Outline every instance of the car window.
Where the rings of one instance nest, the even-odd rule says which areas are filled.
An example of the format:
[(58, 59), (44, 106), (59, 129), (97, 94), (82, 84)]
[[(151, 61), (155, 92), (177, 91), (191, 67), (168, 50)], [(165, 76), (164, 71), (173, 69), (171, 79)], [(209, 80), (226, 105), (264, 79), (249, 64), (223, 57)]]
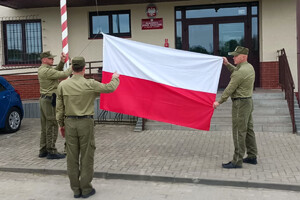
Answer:
[(0, 92), (7, 90), (6, 89), (0, 82)]

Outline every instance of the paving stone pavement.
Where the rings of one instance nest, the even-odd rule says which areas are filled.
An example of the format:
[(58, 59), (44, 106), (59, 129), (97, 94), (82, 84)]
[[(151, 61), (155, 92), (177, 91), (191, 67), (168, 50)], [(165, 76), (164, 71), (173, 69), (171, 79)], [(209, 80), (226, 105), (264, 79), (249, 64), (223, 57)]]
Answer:
[[(257, 165), (244, 164), (242, 169), (225, 169), (221, 167), (222, 162), (227, 162), (231, 160), (233, 152), (233, 145), (231, 132), (214, 132), (182, 130), (149, 130), (141, 132), (133, 132), (134, 126), (130, 125), (113, 125), (101, 124), (95, 126), (96, 149), (95, 158), (95, 177), (114, 178), (142, 180), (189, 182), (217, 185), (272, 188), (300, 191), (300, 137), (294, 134), (288, 133), (256, 132), (259, 153)], [(17, 133), (9, 134), (0, 134), (0, 171), (48, 173), (57, 174), (66, 173), (66, 159), (58, 160), (48, 160), (44, 158), (38, 158), (40, 127), (39, 119), (23, 119), (21, 128)], [(64, 140), (59, 135), (57, 143), (58, 150), (62, 152)]]
[[(141, 181), (137, 181), (114, 179), (93, 178), (93, 186), (96, 190), (96, 194), (87, 199), (92, 200), (242, 200), (300, 200), (300, 192), (295, 191), (277, 190), (257, 188), (232, 187), (224, 186), (215, 186), (196, 184)], [(0, 189), (1, 187), (0, 200), (74, 200), (72, 191), (69, 185), (69, 181), (66, 175), (55, 175), (24, 173), (0, 172)]]

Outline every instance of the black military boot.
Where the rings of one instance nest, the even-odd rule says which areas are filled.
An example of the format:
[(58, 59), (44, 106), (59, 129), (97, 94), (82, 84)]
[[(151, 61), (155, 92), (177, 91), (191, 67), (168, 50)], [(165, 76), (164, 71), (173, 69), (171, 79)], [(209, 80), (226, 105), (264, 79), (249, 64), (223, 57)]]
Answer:
[(247, 163), (255, 165), (257, 164), (257, 158), (256, 157), (254, 158), (247, 158), (249, 157), (243, 159), (243, 163)]
[(65, 155), (63, 154), (58, 153), (52, 154), (48, 153), (47, 158), (48, 159), (61, 159), (65, 158)]

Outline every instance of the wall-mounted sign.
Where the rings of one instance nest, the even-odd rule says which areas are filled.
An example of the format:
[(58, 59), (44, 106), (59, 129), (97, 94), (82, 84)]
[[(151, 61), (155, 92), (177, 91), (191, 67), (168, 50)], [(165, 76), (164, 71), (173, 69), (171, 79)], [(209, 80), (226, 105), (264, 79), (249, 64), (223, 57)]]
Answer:
[(158, 29), (163, 29), (163, 19), (161, 18), (158, 18), (154, 19), (142, 19), (142, 26), (141, 24), (142, 30)]
[(157, 14), (158, 10), (156, 6), (154, 4), (150, 4), (146, 7), (146, 11), (147, 17), (151, 18), (155, 18)]

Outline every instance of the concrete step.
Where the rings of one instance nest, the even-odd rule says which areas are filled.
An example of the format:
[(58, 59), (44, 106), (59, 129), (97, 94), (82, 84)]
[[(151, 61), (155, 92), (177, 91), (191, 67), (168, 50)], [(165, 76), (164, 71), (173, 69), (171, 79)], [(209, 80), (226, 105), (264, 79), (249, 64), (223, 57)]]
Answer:
[[(265, 124), (255, 124), (254, 122), (254, 131), (257, 132), (277, 132), (292, 133), (292, 123), (280, 124), (269, 124), (271, 123)], [(233, 126), (229, 125), (211, 124), (211, 131), (231, 131)]]
[[(283, 99), (271, 99), (267, 100), (253, 100), (254, 109), (256, 109), (258, 107), (264, 107), (268, 108), (273, 107), (285, 108), (287, 105), (287, 101)], [(232, 102), (229, 98), (228, 100), (219, 106), (218, 109), (227, 108), (231, 108), (232, 104)]]
[[(265, 89), (257, 88), (253, 93), (252, 98), (255, 100), (285, 100), (285, 96), (284, 92), (283, 92), (279, 89), (271, 90), (273, 89)], [(223, 91), (218, 91), (216, 98), (220, 98), (223, 93)]]
[[(290, 116), (276, 116), (274, 117), (270, 116), (264, 117), (266, 116), (258, 116), (253, 118), (254, 124), (272, 124), (270, 123), (282, 124), (283, 127), (286, 124), (291, 123), (291, 119)], [(232, 122), (232, 118), (230, 115), (226, 116), (225, 115), (222, 117), (217, 117), (213, 116), (211, 120), (211, 124), (222, 124), (220, 125), (227, 124), (231, 124)], [(154, 126), (164, 122), (159, 122), (151, 120), (147, 120), (147, 125), (150, 126)]]
[(294, 111), (295, 121), (296, 131), (299, 136), (300, 134), (300, 110), (296, 95), (294, 97)]
[[(281, 116), (253, 116), (253, 120), (255, 124), (274, 123), (283, 123), (281, 124), (287, 123), (291, 123), (291, 119), (289, 115), (283, 116), (279, 115)], [(217, 123), (222, 124), (232, 122), (232, 117), (229, 115), (225, 115), (223, 116), (213, 116), (211, 122), (212, 123)]]
[[(288, 133), (292, 132), (292, 124), (291, 122), (283, 123), (258, 123), (254, 122), (254, 131), (259, 132), (288, 132)], [(161, 122), (159, 122), (151, 120), (147, 120), (145, 125), (145, 129), (148, 130), (196, 130), (191, 128), (170, 124)], [(210, 131), (232, 131), (232, 126), (230, 121), (228, 124), (220, 123), (214, 123), (212, 122), (210, 127)]]
[[(284, 93), (280, 90), (270, 90), (256, 89), (253, 94), (254, 106), (253, 116), (254, 124), (254, 130), (257, 132), (292, 132), (292, 126), (290, 114), (288, 108), (287, 102), (285, 99)], [(232, 102), (229, 98), (228, 101), (219, 106), (215, 111), (211, 121), (210, 131), (232, 131), (232, 119), (231, 115), (232, 107)], [(145, 129), (166, 130), (196, 130), (190, 128), (164, 123), (150, 120), (146, 120)], [(222, 91), (218, 93), (216, 99), (218, 100), (222, 93)]]
[[(259, 115), (266, 116), (271, 115), (269, 116), (278, 115), (290, 115), (289, 111), (287, 107), (283, 108), (269, 108), (267, 109), (263, 107), (255, 107), (253, 112), (253, 116), (257, 116)], [(232, 111), (231, 107), (229, 108), (218, 108), (214, 111), (214, 115), (212, 116), (219, 116), (223, 114), (230, 115), (231, 115), (231, 111)]]
[(267, 100), (272, 99), (284, 99), (285, 97), (285, 96), (283, 92), (279, 92), (277, 93), (253, 93), (253, 96), (252, 96), (254, 100), (261, 99), (266, 99), (264, 100), (269, 99)]

